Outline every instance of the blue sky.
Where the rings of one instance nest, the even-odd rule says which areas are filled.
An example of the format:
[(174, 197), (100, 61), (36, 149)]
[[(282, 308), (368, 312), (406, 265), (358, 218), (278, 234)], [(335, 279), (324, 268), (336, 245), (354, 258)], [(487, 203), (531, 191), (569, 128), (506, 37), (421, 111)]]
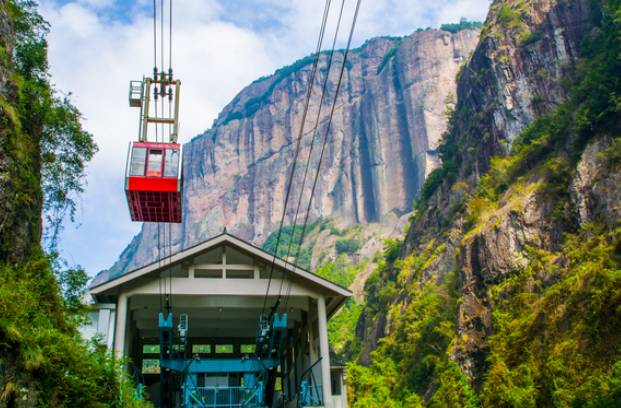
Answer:
[[(72, 100), (84, 114), (84, 127), (93, 134), (100, 150), (87, 169), (86, 191), (79, 199), (77, 223), (66, 226), (60, 245), (62, 255), (71, 265), (82, 265), (90, 275), (110, 266), (141, 227), (130, 220), (123, 191), (123, 174), (128, 141), (136, 138), (138, 113), (127, 105), (127, 88), (129, 79), (139, 79), (152, 69), (151, 1), (82, 0), (70, 1), (41, 0), (41, 12), (51, 24), (49, 55), (52, 80), (60, 90), (72, 93)], [(173, 0), (174, 13), (173, 52), (176, 76), (182, 80), (180, 141), (184, 142), (209, 128), (220, 110), (245, 86), (254, 80), (311, 53), (314, 49), (324, 2), (319, 0), (280, 1), (272, 0)], [(356, 32), (354, 47), (373, 36), (410, 34), (417, 28), (458, 21), (462, 17), (483, 21), (490, 0), (447, 0), (440, 2), (398, 0), (363, 0)], [(328, 30), (330, 34), (340, 0), (334, 0)], [(355, 0), (346, 0), (347, 19), (351, 17)]]

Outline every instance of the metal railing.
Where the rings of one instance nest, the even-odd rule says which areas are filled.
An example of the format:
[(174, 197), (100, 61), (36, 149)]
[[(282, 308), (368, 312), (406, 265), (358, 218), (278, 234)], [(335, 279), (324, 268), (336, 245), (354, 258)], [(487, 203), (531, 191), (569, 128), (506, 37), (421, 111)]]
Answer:
[(319, 365), (321, 358), (319, 358), (316, 362), (311, 365), (302, 375), (299, 387), (298, 407), (315, 406), (323, 406), (323, 389), (321, 381), (318, 381), (314, 371)]
[(225, 408), (248, 407), (258, 407), (259, 403), (261, 390), (260, 387), (249, 388), (241, 387), (192, 387), (188, 389), (191, 407), (212, 408)]
[(323, 392), (322, 385), (311, 385), (303, 381), (301, 385), (299, 405), (302, 407), (311, 406), (323, 406)]

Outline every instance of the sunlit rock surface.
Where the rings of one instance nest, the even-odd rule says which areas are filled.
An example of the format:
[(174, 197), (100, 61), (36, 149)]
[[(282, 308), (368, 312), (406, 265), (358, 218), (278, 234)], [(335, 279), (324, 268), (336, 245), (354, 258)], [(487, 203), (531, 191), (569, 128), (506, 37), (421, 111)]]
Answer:
[[(479, 31), (464, 30), (454, 33), (430, 29), (401, 38), (383, 37), (370, 40), (349, 54), (326, 146), (325, 153), (311, 211), (310, 221), (320, 217), (334, 217), (349, 223), (391, 222), (410, 211), (425, 176), (438, 165), (436, 149), (447, 126), (447, 109), (453, 105), (456, 92), (455, 79), (460, 66), (467, 60), (477, 41)], [(100, 273), (95, 284), (150, 262), (166, 254), (169, 240), (174, 251), (191, 246), (219, 233), (226, 227), (229, 232), (260, 245), (277, 226), (282, 213), (287, 179), (302, 118), (306, 89), (312, 70), (312, 57), (308, 57), (248, 85), (223, 110), (210, 129), (184, 146), (184, 217), (182, 225), (172, 225), (170, 241), (167, 227), (162, 226), (159, 233), (160, 247), (159, 254), (157, 225), (145, 224), (140, 234), (135, 237), (110, 270)], [(310, 150), (314, 125), (318, 123), (311, 169), (317, 165), (320, 141), (326, 134), (329, 112), (343, 58), (343, 51), (335, 53), (324, 102), (317, 122), (322, 84), (327, 74), (328, 54), (322, 52), (304, 132), (292, 196), (299, 196), (304, 166)], [(288, 206), (286, 224), (292, 224), (296, 203)], [(303, 204), (307, 202), (309, 193), (307, 189)]]

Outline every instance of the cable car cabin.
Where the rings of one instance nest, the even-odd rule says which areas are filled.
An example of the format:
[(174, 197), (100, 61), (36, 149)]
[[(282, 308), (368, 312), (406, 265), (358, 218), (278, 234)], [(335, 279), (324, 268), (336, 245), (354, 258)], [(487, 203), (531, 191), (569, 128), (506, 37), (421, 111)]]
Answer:
[(180, 145), (176, 143), (130, 142), (127, 164), (125, 189), (132, 221), (175, 223), (181, 223), (182, 166), (182, 150)]

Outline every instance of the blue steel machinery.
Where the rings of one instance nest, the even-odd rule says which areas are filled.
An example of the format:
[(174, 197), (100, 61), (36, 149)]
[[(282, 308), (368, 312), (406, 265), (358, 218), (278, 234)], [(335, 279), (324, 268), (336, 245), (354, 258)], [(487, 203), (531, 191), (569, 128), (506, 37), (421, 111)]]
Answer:
[[(160, 363), (160, 376), (162, 387), (161, 403), (163, 407), (174, 406), (175, 379), (181, 379), (182, 399), (183, 407), (201, 407), (228, 406), (255, 407), (272, 406), (277, 376), (277, 367), (284, 366), (283, 353), (287, 327), (287, 314), (274, 313), (269, 317), (261, 318), (257, 330), (254, 355), (234, 358), (212, 358), (202, 359), (190, 355), (188, 344), (189, 322), (187, 314), (180, 315), (178, 324), (175, 329), (173, 314), (160, 312), (159, 317)], [(199, 376), (238, 376), (243, 379), (240, 386), (202, 387), (197, 386)]]

